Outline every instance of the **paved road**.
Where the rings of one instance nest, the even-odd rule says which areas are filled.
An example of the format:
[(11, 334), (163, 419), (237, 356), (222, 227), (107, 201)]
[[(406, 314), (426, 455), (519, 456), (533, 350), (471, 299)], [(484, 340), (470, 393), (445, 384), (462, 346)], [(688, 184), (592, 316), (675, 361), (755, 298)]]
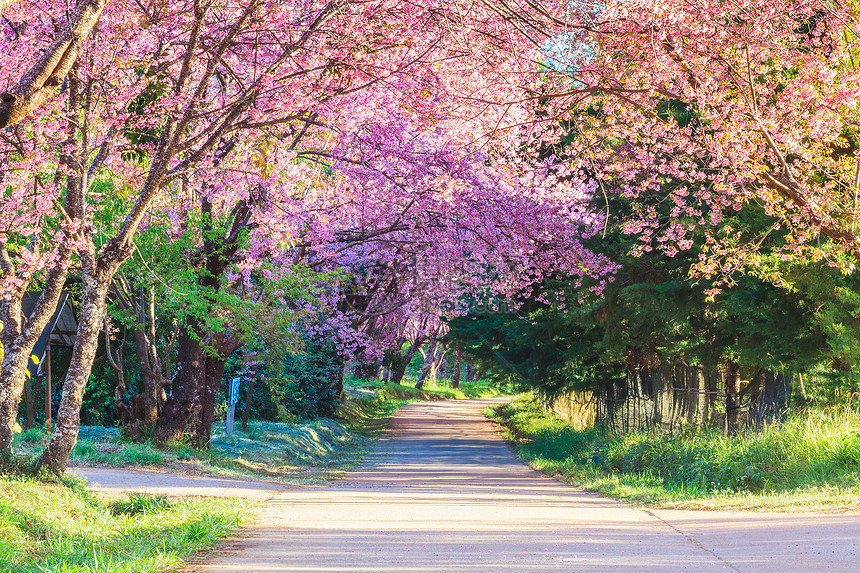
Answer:
[(347, 478), (330, 485), (290, 489), (275, 496), (266, 505), (258, 525), (245, 531), (232, 548), (188, 569), (196, 573), (317, 572), (359, 573), (595, 571), (780, 571), (860, 571), (860, 514), (827, 515), (724, 512), (644, 511), (596, 495), (585, 493), (538, 474), (519, 462), (480, 414), (487, 401), (453, 401), (413, 404), (402, 409), (392, 423), (392, 431), (380, 442), (366, 470), (351, 473)]
[[(364, 470), (351, 473), (345, 479), (329, 485), (277, 490), (273, 484), (139, 472), (128, 479), (101, 471), (101, 488), (107, 492), (133, 488), (184, 494), (237, 495), (268, 499), (256, 524), (241, 531), (240, 536), (206, 560), (187, 568), (189, 573), (335, 572), (340, 573), (446, 573), (569, 571), (736, 571), (747, 572), (860, 571), (860, 516), (856, 514), (790, 514), (687, 511), (644, 511), (592, 494), (585, 493), (538, 474), (519, 462), (480, 414), (488, 401), (452, 401), (414, 404), (401, 409)], [(78, 470), (96, 480), (89, 470)]]
[(268, 500), (288, 488), (282, 483), (206, 476), (171, 474), (153, 470), (142, 470), (84, 467), (72, 467), (69, 472), (86, 478), (92, 489), (109, 498), (118, 498), (133, 492), (164, 494), (177, 497), (199, 496), (241, 498), (262, 501)]

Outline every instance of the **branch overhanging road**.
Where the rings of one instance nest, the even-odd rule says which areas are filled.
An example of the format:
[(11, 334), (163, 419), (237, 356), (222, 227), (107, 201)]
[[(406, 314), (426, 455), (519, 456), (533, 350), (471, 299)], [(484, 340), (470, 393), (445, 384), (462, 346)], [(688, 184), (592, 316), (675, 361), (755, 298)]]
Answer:
[[(262, 486), (212, 484), (221, 490), (246, 488), (250, 497), (270, 496), (254, 526), (245, 529), (229, 548), (189, 568), (188, 573), (327, 572), (344, 573), (602, 571), (738, 571), (743, 572), (860, 571), (860, 513), (818, 514), (643, 510), (565, 485), (535, 472), (518, 461), (482, 414), (489, 400), (417, 403), (401, 408), (364, 467), (331, 484), (271, 491)], [(149, 491), (166, 491), (179, 485), (165, 482), (165, 490), (152, 480), (145, 486)]]

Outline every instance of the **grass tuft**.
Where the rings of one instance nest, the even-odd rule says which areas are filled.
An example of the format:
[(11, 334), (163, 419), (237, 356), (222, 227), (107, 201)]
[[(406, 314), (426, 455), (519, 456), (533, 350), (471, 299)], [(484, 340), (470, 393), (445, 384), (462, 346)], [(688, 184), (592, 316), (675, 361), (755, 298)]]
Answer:
[(487, 414), (505, 427), (508, 438), (516, 441), (518, 454), (535, 468), (588, 489), (637, 503), (667, 507), (785, 509), (839, 509), (860, 507), (860, 415), (850, 411), (797, 415), (780, 424), (730, 437), (715, 430), (691, 430), (681, 434), (642, 433), (616, 434), (597, 428), (576, 430), (551, 413), (544, 412), (533, 397), (488, 409)]
[(110, 506), (113, 515), (135, 515), (163, 511), (171, 508), (173, 504), (168, 496), (164, 494), (156, 494), (138, 493), (134, 492), (129, 494), (127, 498), (114, 501)]

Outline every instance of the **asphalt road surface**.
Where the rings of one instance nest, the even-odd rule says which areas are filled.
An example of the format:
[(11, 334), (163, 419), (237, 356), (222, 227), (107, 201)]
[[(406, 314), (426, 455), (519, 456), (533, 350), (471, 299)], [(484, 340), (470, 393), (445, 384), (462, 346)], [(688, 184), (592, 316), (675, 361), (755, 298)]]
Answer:
[[(643, 510), (593, 494), (586, 493), (539, 474), (519, 462), (481, 414), (489, 400), (416, 403), (402, 408), (363, 469), (329, 485), (277, 490), (279, 486), (222, 480), (190, 490), (200, 494), (212, 486), (212, 495), (242, 495), (267, 499), (259, 519), (224, 547), (186, 570), (195, 573), (325, 572), (358, 573), (597, 571), (730, 571), (749, 572), (860, 571), (860, 514), (790, 514), (735, 512)], [(155, 476), (143, 489), (164, 491)], [(194, 482), (172, 483), (167, 475), (163, 487), (185, 487)], [(102, 475), (102, 488), (111, 491), (109, 478)]]

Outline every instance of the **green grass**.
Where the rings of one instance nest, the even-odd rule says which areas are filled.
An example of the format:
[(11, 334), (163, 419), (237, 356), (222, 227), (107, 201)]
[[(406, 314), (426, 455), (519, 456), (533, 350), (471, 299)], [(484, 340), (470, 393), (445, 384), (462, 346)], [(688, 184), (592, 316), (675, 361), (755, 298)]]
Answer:
[(220, 431), (214, 435), (209, 459), (204, 462), (211, 467), (253, 474), (291, 482), (312, 483), (337, 477), (358, 463), (372, 443), (372, 438), (350, 429), (338, 422), (326, 418), (294, 425), (268, 422), (251, 422), (247, 431), (238, 430), (231, 436), (226, 436)]
[(387, 428), (391, 418), (401, 406), (409, 401), (394, 397), (382, 392), (376, 392), (373, 397), (359, 400), (348, 400), (342, 404), (339, 414), (347, 427), (357, 434), (370, 438), (375, 438)]
[[(481, 382), (465, 382), (456, 391), (444, 382), (420, 391), (409, 385), (383, 385), (356, 381), (356, 385), (346, 389), (355, 398), (347, 400), (340, 408), (337, 420), (325, 419), (287, 423), (251, 421), (246, 431), (238, 423), (232, 436), (226, 436), (223, 422), (213, 425), (211, 448), (207, 451), (196, 450), (183, 443), (174, 443), (164, 447), (156, 447), (149, 442), (133, 443), (123, 439), (117, 428), (82, 426), (70, 459), (72, 465), (127, 467), (139, 466), (160, 467), (173, 471), (222, 475), (260, 477), (293, 483), (315, 483), (337, 477), (358, 465), (377, 437), (388, 425), (389, 419), (401, 405), (417, 400), (452, 399), (499, 395), (498, 391)], [(42, 428), (34, 428), (16, 435), (12, 447), (22, 459), (34, 458), (44, 447), (46, 436)]]
[(425, 385), (423, 389), (419, 390), (415, 389), (416, 378), (407, 376), (404, 384), (383, 384), (377, 381), (365, 381), (354, 379), (350, 382), (353, 387), (376, 390), (377, 395), (391, 399), (412, 401), (421, 400), (466, 399), (488, 397), (497, 397), (503, 395), (498, 389), (483, 381), (469, 382), (461, 382), (460, 387), (456, 389), (451, 387), (449, 380), (440, 380), (433, 386)]
[(759, 431), (749, 430), (731, 438), (715, 430), (691, 430), (682, 434), (636, 433), (619, 435), (595, 428), (576, 430), (557, 417), (542, 410), (533, 398), (527, 397), (488, 410), (487, 414), (505, 427), (508, 438), (516, 441), (518, 454), (536, 469), (591, 490), (636, 503), (661, 507), (730, 509), (743, 508), (770, 510), (827, 510), (860, 508), (860, 415), (849, 410), (831, 413), (797, 414), (785, 422)]
[[(124, 440), (117, 428), (82, 426), (70, 459), (72, 465), (124, 467), (137, 466), (163, 467), (172, 471), (235, 476), (252, 476), (294, 483), (314, 483), (337, 477), (357, 465), (372, 445), (376, 436), (388, 426), (389, 418), (406, 400), (382, 392), (360, 399), (347, 401), (342, 407), (337, 421), (325, 418), (295, 423), (251, 421), (246, 431), (238, 423), (232, 436), (226, 436), (224, 423), (216, 423), (213, 427), (211, 448), (207, 451), (196, 450), (185, 444), (175, 442), (161, 449), (148, 442), (134, 443)], [(22, 459), (32, 458), (44, 447), (46, 436), (43, 430), (36, 428), (16, 435), (12, 445)]]
[(160, 571), (182, 565), (184, 557), (211, 546), (216, 540), (238, 527), (251, 508), (247, 502), (223, 499), (191, 500), (169, 500), (163, 497), (138, 494), (112, 503), (101, 501), (78, 485), (71, 487), (21, 478), (2, 477), (0, 481), (0, 570), (16, 573), (32, 572), (81, 573), (136, 573)]

